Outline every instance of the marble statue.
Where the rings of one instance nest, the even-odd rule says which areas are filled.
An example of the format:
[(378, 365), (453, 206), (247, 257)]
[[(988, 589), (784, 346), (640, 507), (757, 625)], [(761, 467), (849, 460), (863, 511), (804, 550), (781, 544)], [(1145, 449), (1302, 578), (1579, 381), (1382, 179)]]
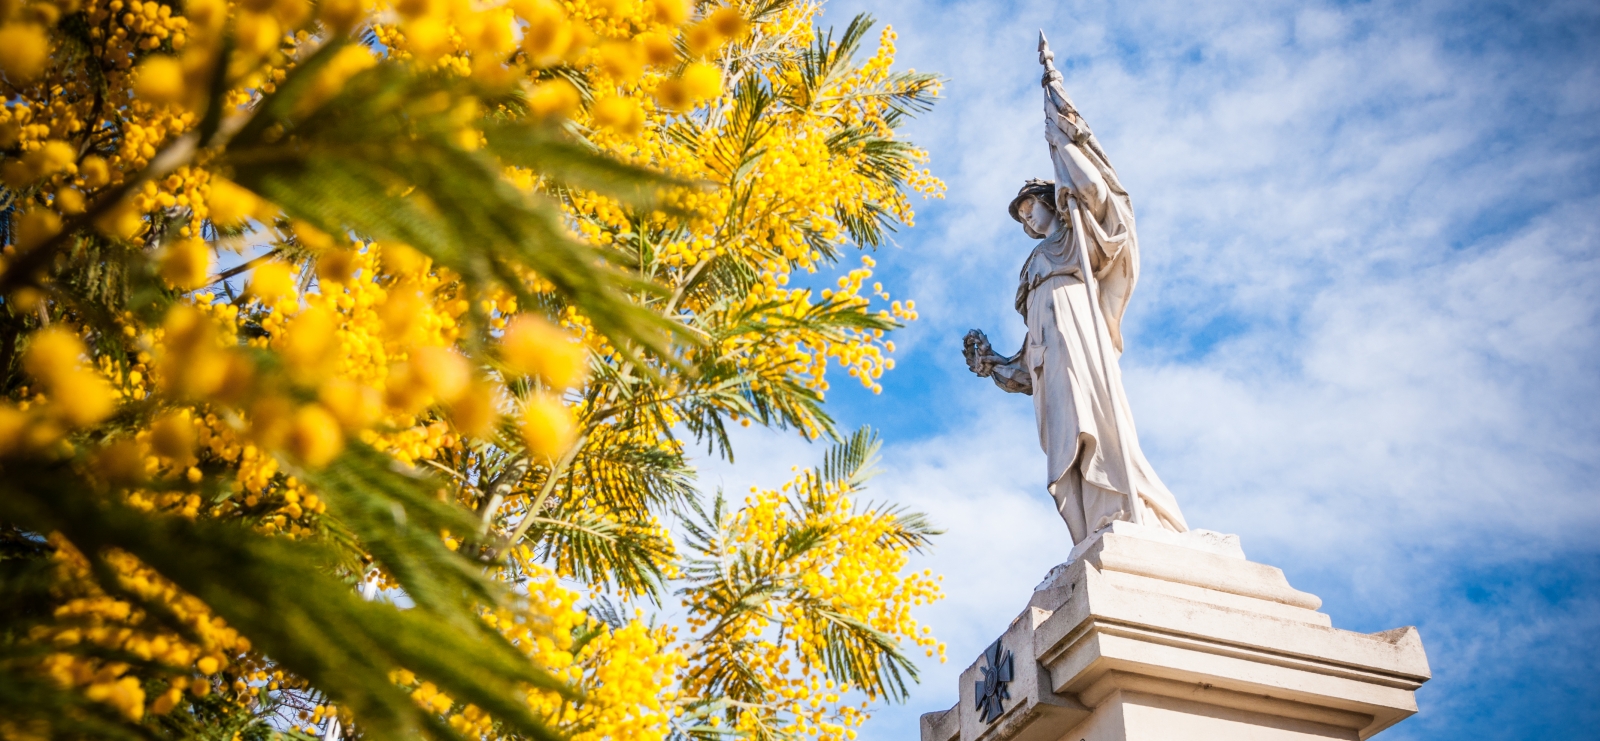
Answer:
[(1121, 322), (1139, 273), (1138, 244), (1131, 201), (1100, 145), (1065, 92), (1042, 32), (1039, 49), (1043, 73), (1045, 137), (1054, 167), (1055, 181), (1029, 179), (1009, 205), (1009, 212), (1029, 237), (1040, 241), (1023, 264), (1014, 306), (1026, 321), (1027, 337), (1018, 353), (1006, 358), (995, 353), (981, 330), (969, 331), (962, 348), (970, 370), (1008, 392), (1032, 395), (1041, 445), (1048, 458), (1047, 487), (1076, 544), (1120, 520), (1182, 533), (1188, 529), (1176, 501), (1141, 452), (1117, 362), (1123, 348)]

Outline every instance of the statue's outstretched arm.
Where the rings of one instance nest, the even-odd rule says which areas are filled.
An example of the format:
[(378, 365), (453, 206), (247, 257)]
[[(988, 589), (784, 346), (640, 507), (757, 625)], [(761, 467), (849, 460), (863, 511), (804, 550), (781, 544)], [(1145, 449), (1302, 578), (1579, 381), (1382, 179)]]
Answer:
[(1009, 393), (1021, 393), (1027, 395), (1032, 395), (1033, 389), (1031, 374), (1025, 364), (1025, 347), (1011, 357), (1002, 359), (993, 366), (991, 377), (997, 387)]
[(963, 343), (963, 354), (970, 370), (980, 377), (989, 377), (1001, 389), (1009, 393), (1021, 393), (1031, 395), (1033, 391), (1031, 376), (1024, 363), (1025, 348), (1011, 357), (1000, 356), (994, 352), (986, 336), (982, 331), (973, 329), (965, 337)]

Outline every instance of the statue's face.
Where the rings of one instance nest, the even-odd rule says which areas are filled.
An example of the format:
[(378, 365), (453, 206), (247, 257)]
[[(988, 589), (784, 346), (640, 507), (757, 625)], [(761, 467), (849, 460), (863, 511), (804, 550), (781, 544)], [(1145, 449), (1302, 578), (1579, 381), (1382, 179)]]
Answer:
[(1018, 212), (1032, 231), (1042, 236), (1048, 234), (1055, 215), (1036, 198), (1028, 198), (1019, 205)]

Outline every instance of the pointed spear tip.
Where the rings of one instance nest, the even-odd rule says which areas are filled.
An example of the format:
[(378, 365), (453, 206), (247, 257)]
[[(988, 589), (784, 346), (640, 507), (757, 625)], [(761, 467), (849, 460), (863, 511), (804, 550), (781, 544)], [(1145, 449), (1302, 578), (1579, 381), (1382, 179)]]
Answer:
[(1042, 50), (1048, 48), (1048, 42), (1045, 35), (1041, 27), (1039, 30), (1039, 49)]

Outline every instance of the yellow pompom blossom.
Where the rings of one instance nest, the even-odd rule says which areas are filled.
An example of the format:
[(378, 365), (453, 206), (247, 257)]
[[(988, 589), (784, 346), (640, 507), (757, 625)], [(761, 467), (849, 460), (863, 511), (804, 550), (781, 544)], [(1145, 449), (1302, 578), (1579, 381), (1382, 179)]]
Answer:
[(17, 246), (27, 248), (38, 246), (57, 234), (61, 228), (61, 218), (51, 211), (39, 210), (31, 210), (20, 215), (17, 220), (15, 230)]
[(318, 468), (325, 466), (335, 458), (343, 447), (343, 437), (336, 418), (320, 405), (312, 404), (300, 408), (295, 414), (287, 442), (289, 448), (295, 456), (310, 466)]
[(204, 241), (197, 239), (183, 239), (168, 246), (160, 264), (161, 275), (173, 287), (186, 290), (200, 287), (206, 284), (211, 261), (210, 249)]
[(211, 220), (216, 224), (227, 226), (236, 226), (259, 207), (259, 200), (250, 192), (224, 179), (218, 178), (210, 178), (207, 183), (206, 202)]
[(585, 353), (582, 345), (575, 343), (571, 337), (540, 318), (527, 315), (519, 315), (509, 323), (504, 332), (501, 345), (501, 356), (510, 371), (517, 374), (540, 376), (556, 389), (570, 389), (581, 381), (585, 372)]
[(13, 23), (0, 28), (0, 70), (8, 78), (25, 83), (38, 76), (44, 67), (49, 49), (49, 42), (43, 28), (35, 24)]
[(559, 457), (572, 443), (574, 436), (572, 415), (561, 402), (547, 396), (535, 396), (527, 401), (523, 410), (524, 419), (521, 431), (524, 444), (531, 453), (549, 458)]
[(47, 414), (52, 413), (71, 425), (80, 427), (95, 424), (113, 411), (113, 393), (102, 378), (85, 364), (87, 349), (79, 339), (64, 329), (52, 327), (35, 333), (23, 357), (23, 369), (42, 386), (45, 398), (35, 397), (35, 402), (44, 401), (43, 409)]
[[(684, 436), (727, 454), (729, 423), (790, 428), (808, 439), (838, 436), (823, 406), (832, 370), (880, 392), (895, 349), (889, 335), (917, 311), (875, 282), (871, 251), (914, 218), (911, 199), (944, 191), (896, 128), (937, 96), (937, 77), (893, 70), (895, 33), (856, 21), (840, 36), (816, 28), (821, 4), (658, 0), (19, 0), (0, 8), (0, 186), (12, 215), (0, 263), (0, 325), (13, 358), (0, 401), (0, 476), (17, 482), (0, 505), (0, 544), (41, 565), (38, 619), (14, 631), (30, 653), (23, 670), (147, 735), (174, 732), (156, 716), (321, 735), (335, 722), (373, 737), (427, 736), (439, 721), (468, 738), (527, 738), (529, 724), (580, 741), (661, 740), (709, 728), (770, 738), (852, 739), (909, 651), (943, 652), (910, 611), (940, 596), (933, 576), (906, 572), (908, 555), (932, 532), (912, 516), (855, 504), (855, 484), (810, 473), (694, 523), (692, 543), (680, 537), (700, 501)], [(751, 609), (709, 565), (736, 558), (778, 597)], [(62, 735), (60, 715), (0, 720), (0, 738)], [(498, 659), (467, 668), (427, 665), (434, 642)], [(818, 609), (888, 638), (897, 648), (854, 641)], [(493, 712), (462, 698), (494, 691), (526, 713)], [(819, 533), (804, 549), (773, 559), (800, 531)], [(736, 663), (756, 681), (734, 688), (722, 673)], [(849, 670), (824, 659), (840, 649), (856, 658)], [(459, 671), (499, 672), (481, 687)], [(0, 697), (0, 715), (33, 712)]]
[(249, 292), (264, 303), (273, 304), (294, 294), (294, 277), (289, 266), (280, 262), (270, 262), (260, 266), (255, 269), (249, 284)]
[(142, 99), (154, 103), (173, 103), (183, 100), (185, 93), (182, 64), (176, 59), (168, 56), (152, 56), (147, 58), (140, 64), (133, 87), (134, 93)]

